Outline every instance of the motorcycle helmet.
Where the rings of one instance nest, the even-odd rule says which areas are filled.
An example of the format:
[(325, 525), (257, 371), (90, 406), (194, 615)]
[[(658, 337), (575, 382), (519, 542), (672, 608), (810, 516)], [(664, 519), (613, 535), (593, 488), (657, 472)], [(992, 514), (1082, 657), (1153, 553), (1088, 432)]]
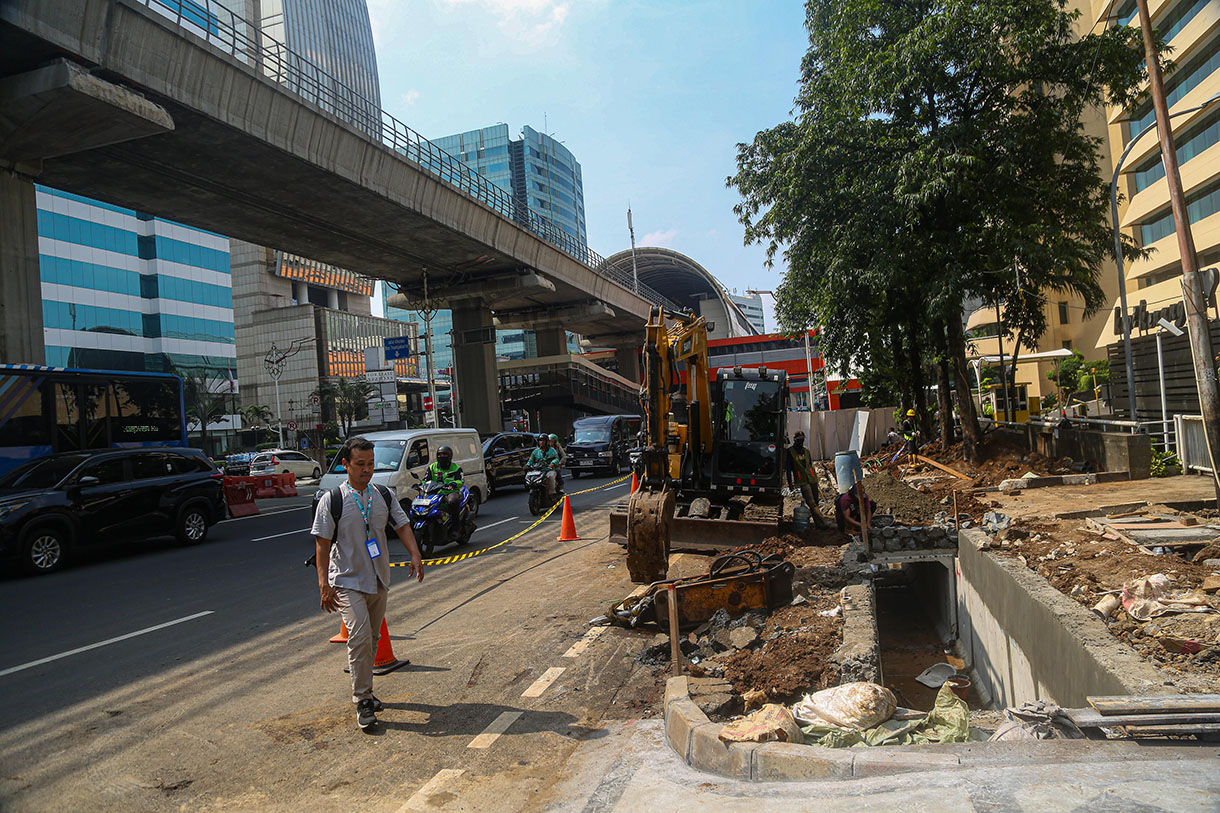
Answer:
[(549, 436), (549, 441), (553, 444), (559, 444), (559, 439), (557, 435), (552, 432)]
[(440, 466), (447, 467), (452, 463), (453, 452), (450, 446), (446, 445), (442, 445), (438, 449), (436, 454), (437, 462)]
[(537, 437), (537, 439), (540, 443), (543, 442), (549, 442), (549, 436), (544, 433), (540, 433)]

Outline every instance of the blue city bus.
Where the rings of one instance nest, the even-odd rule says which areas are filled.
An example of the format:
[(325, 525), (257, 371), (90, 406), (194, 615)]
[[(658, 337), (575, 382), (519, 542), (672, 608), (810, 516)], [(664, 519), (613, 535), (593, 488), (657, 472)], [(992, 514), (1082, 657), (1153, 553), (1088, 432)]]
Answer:
[(0, 474), (38, 456), (58, 452), (122, 447), (187, 445), (187, 428), (182, 379), (170, 374), (94, 370), (0, 364)]

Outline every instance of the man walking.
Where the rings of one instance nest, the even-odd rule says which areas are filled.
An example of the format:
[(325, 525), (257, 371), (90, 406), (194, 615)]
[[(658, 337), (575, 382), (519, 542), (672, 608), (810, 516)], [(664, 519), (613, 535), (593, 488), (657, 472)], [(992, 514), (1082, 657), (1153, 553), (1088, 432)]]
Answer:
[[(422, 558), (407, 517), (398, 502), (384, 486), (370, 484), (375, 466), (373, 443), (362, 437), (352, 437), (338, 454), (349, 478), (337, 488), (324, 493), (318, 502), (312, 530), (316, 543), (316, 562), (322, 609), (326, 612), (340, 612), (348, 632), (348, 654), (353, 700), (357, 707), (357, 724), (364, 731), (377, 724), (376, 714), (383, 707), (372, 691), (373, 668), (380, 630), (385, 614), (390, 576), (386, 535), (387, 524), (391, 525), (410, 556), (409, 572), (421, 583), (424, 577)], [(337, 494), (339, 498), (337, 506), (330, 503)]]
[(815, 527), (824, 531), (831, 527), (828, 521), (821, 513), (818, 504), (818, 483), (810, 452), (805, 446), (805, 433), (799, 430), (794, 436), (792, 445), (788, 448), (786, 458), (786, 467), (787, 483), (790, 488), (795, 484), (799, 489), (805, 503), (809, 508), (814, 519)]

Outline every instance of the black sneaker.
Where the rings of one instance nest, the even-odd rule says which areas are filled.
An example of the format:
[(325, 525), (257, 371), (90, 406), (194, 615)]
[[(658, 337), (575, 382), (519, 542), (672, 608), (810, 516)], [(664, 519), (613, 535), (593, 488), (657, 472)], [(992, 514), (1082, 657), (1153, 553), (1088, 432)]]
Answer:
[(384, 706), (380, 700), (374, 696), (369, 698), (372, 704), (373, 712), (378, 713), (382, 712), (384, 710)]
[(376, 725), (377, 721), (373, 700), (367, 698), (357, 703), (357, 723), (360, 729), (366, 730)]

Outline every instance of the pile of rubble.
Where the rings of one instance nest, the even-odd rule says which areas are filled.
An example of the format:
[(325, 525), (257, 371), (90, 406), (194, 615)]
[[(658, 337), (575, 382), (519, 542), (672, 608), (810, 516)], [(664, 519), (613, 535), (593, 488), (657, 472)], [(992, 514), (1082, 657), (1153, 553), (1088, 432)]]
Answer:
[(892, 516), (881, 514), (873, 515), (868, 543), (872, 552), (891, 552), (945, 548), (953, 549), (957, 547), (958, 533), (947, 514), (941, 512), (934, 524), (926, 526), (911, 526), (898, 524)]

